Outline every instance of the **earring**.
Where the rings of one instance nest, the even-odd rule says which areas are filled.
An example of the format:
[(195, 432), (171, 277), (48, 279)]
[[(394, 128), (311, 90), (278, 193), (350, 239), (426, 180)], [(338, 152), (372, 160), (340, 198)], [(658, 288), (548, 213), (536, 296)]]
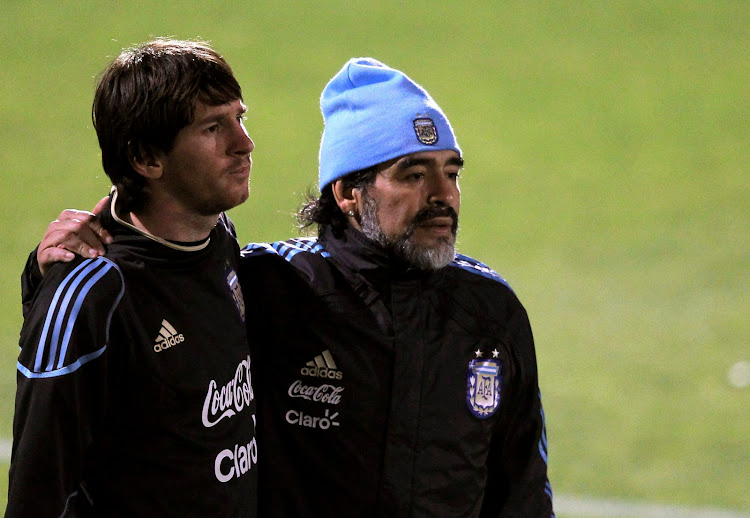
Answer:
[(354, 212), (353, 210), (349, 210), (346, 214), (352, 217), (354, 216)]

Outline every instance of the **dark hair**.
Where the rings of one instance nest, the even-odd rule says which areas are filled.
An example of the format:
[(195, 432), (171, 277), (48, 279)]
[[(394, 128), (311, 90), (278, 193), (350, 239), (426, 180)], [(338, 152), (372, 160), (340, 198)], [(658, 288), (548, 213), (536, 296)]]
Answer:
[(242, 99), (241, 89), (226, 61), (205, 42), (158, 39), (124, 50), (102, 73), (98, 82), (92, 109), (92, 120), (98, 136), (104, 171), (117, 188), (122, 210), (126, 212), (141, 209), (145, 201), (145, 178), (132, 169), (130, 157), (139, 158), (144, 151), (158, 150), (167, 153), (171, 150), (178, 132), (192, 122), (197, 101), (214, 106)]
[[(332, 183), (328, 183), (323, 189), (317, 199), (313, 193), (308, 193), (304, 203), (297, 213), (297, 219), (300, 230), (304, 230), (317, 224), (318, 235), (324, 226), (330, 226), (335, 236), (340, 237), (348, 224), (347, 219), (336, 202), (332, 189)], [(344, 189), (359, 188), (364, 192), (374, 183), (378, 170), (377, 165), (369, 168), (350, 173), (341, 178)]]

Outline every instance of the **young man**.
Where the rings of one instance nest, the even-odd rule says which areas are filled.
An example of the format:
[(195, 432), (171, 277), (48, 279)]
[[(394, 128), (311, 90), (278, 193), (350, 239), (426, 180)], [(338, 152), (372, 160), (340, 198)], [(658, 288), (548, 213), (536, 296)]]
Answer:
[(256, 517), (256, 473), (255, 404), (244, 319), (244, 302), (237, 278), (239, 250), (231, 223), (222, 212), (247, 200), (253, 143), (243, 125), (242, 91), (225, 59), (204, 43), (159, 39), (121, 53), (104, 72), (98, 83), (92, 113), (102, 153), (103, 167), (115, 186), (100, 221), (113, 239), (105, 255), (92, 259), (79, 258), (50, 267), (26, 308), (21, 336), (7, 517), (139, 516)]
[[(300, 212), (302, 224), (318, 226), (318, 238), (249, 245), (243, 252), (240, 274), (247, 298), (252, 354), (258, 368), (259, 505), (261, 516), (286, 517), (552, 517), (552, 493), (547, 477), (547, 446), (532, 333), (525, 310), (509, 286), (489, 267), (454, 251), (461, 199), (457, 181), (464, 159), (448, 120), (428, 93), (402, 73), (371, 59), (351, 59), (326, 86), (320, 102), (326, 124), (320, 150), (320, 198), (310, 201)], [(85, 224), (78, 234), (65, 225), (52, 225), (40, 248), (40, 257), (59, 243), (74, 249), (84, 242)], [(87, 223), (89, 216), (68, 212), (69, 219)]]

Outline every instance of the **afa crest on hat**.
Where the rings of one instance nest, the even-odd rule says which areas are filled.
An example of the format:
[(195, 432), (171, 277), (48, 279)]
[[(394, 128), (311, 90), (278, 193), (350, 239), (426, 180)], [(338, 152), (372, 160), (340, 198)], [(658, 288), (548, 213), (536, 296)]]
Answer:
[(418, 140), (423, 144), (428, 145), (432, 145), (438, 142), (438, 136), (437, 129), (432, 119), (428, 118), (416, 118), (413, 122), (415, 132)]

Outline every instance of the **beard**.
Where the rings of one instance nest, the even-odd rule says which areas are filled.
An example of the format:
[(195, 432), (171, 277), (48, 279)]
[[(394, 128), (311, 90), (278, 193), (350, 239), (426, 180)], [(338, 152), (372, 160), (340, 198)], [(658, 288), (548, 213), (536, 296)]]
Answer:
[[(458, 216), (454, 208), (446, 206), (424, 209), (418, 212), (403, 233), (395, 237), (389, 238), (384, 234), (377, 216), (378, 203), (364, 192), (363, 197), (364, 205), (361, 212), (360, 225), (365, 236), (378, 244), (387, 252), (403, 260), (412, 267), (422, 270), (438, 270), (448, 265), (455, 257), (455, 245), (458, 226)], [(430, 247), (419, 244), (413, 238), (413, 233), (419, 224), (435, 217), (449, 217), (453, 220), (451, 236), (440, 239), (436, 245)]]

